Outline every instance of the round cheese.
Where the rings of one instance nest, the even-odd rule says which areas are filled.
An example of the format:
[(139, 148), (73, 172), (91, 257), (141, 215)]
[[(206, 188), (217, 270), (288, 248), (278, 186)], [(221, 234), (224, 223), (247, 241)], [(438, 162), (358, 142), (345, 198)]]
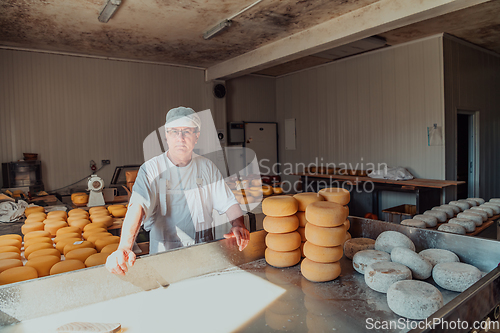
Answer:
[(92, 214), (96, 212), (103, 211), (107, 211), (106, 207), (102, 206), (98, 206), (94, 207), (91, 207), (88, 212), (91, 214)]
[(420, 220), (416, 219), (406, 219), (402, 221), (401, 222), (400, 224), (402, 225), (419, 228), (426, 228), (426, 223)]
[(383, 231), (377, 238), (375, 244), (375, 250), (383, 251), (389, 253), (390, 253), (394, 247), (405, 247), (415, 251), (415, 246), (411, 239), (405, 235), (401, 233), (394, 231)]
[(306, 257), (301, 264), (301, 272), (304, 277), (308, 280), (314, 282), (323, 282), (330, 281), (336, 279), (340, 275), (341, 271), (341, 267), (339, 262), (329, 263), (320, 263), (313, 261)]
[(91, 267), (100, 265), (104, 265), (106, 262), (106, 260), (109, 255), (109, 253), (97, 253), (88, 257), (85, 261), (85, 266), (87, 267)]
[(401, 264), (393, 262), (383, 261), (374, 263), (366, 267), (364, 275), (365, 281), (370, 288), (374, 290), (382, 293), (386, 293), (389, 288), (393, 283), (404, 280), (412, 280), (412, 274), (409, 268)]
[(466, 233), (465, 229), (463, 226), (456, 224), (445, 223), (441, 225), (440, 225), (437, 230), (440, 231), (457, 234), (460, 234), (465, 235)]
[(69, 217), (68, 217), (67, 221), (71, 226), (71, 223), (77, 220), (82, 220), (82, 219), (91, 221), (89, 215), (79, 214), (75, 214), (77, 215), (73, 215)]
[(374, 250), (375, 240), (367, 238), (354, 238), (346, 241), (343, 246), (343, 251), (345, 255), (347, 258), (352, 260), (355, 254), (360, 251), (367, 250)]
[(301, 257), (304, 258), (305, 256), (304, 252), (304, 248), (305, 242), (301, 242), (300, 250), (301, 252)]
[(107, 233), (107, 229), (105, 228), (95, 228), (84, 232), (82, 236), (83, 236), (83, 238), (87, 240), (90, 236), (91, 235), (95, 233)]
[(47, 218), (46, 217), (47, 215), (43, 212), (37, 212), (30, 214), (27, 220), (35, 220), (42, 221)]
[(27, 224), (40, 222), (44, 223), (42, 222), (46, 219), (44, 219), (40, 217), (38, 218), (29, 218), (24, 221), (25, 224)]
[(127, 210), (128, 209), (124, 207), (122, 208), (116, 208), (111, 211), (111, 213), (114, 217), (119, 218), (124, 218), (126, 214)]
[[(118, 236), (108, 236), (110, 237), (105, 237), (99, 238), (95, 240), (95, 247), (99, 253), (106, 245), (117, 243), (121, 242), (120, 241), (120, 237)], [(298, 247), (301, 245), (299, 244), (300, 245), (296, 247)]]
[(424, 215), (422, 214), (413, 216), (414, 221), (415, 220), (419, 220), (425, 223), (426, 227), (435, 227), (437, 224), (438, 220), (436, 217), (429, 215)]
[(75, 208), (77, 209), (73, 209), (68, 212), (68, 216), (71, 217), (71, 216), (81, 214), (89, 216), (89, 213), (83, 209), (79, 208)]
[(47, 217), (64, 217), (62, 218), (67, 219), (68, 216), (66, 211), (56, 210), (57, 211), (52, 211), (48, 213), (47, 212)]
[(341, 205), (346, 205), (349, 203), (350, 199), (350, 193), (346, 189), (340, 188), (327, 188), (320, 190), (318, 193), (322, 196), (328, 201), (337, 203)]
[(70, 243), (64, 246), (63, 253), (65, 255), (70, 251), (82, 248), (94, 248), (94, 244), (92, 242), (86, 241), (76, 241), (78, 242)]
[(300, 227), (297, 229), (297, 233), (298, 231), (301, 237), (301, 242), (306, 242), (307, 238), (306, 240), (305, 233), (305, 227)]
[(442, 249), (426, 249), (418, 253), (425, 258), (430, 262), (432, 266), (434, 266), (440, 263), (453, 262), (458, 262), (460, 261), (457, 255), (454, 253), (450, 251)]
[(93, 218), (93, 220), (91, 215), (92, 222), (95, 223), (103, 223), (107, 226), (105, 227), (109, 227), (113, 225), (113, 221), (114, 221), (112, 217), (110, 216), (99, 216)]
[(85, 264), (79, 260), (73, 259), (69, 260), (65, 260), (57, 263), (50, 269), (50, 275), (53, 275), (67, 272), (85, 268)]
[(288, 233), (297, 230), (299, 225), (299, 221), (296, 215), (290, 215), (292, 216), (278, 217), (266, 216), (263, 221), (263, 227), (267, 232), (272, 233)]
[(447, 204), (451, 205), (456, 206), (462, 211), (466, 210), (470, 208), (470, 204), (469, 204), (466, 202), (455, 201), (451, 201)]
[(101, 238), (113, 236), (111, 233), (107, 232), (103, 232), (99, 233), (94, 233), (88, 236), (87, 240), (95, 244), (96, 241)]
[(51, 237), (51, 236), (50, 232), (43, 230), (37, 230), (39, 231), (35, 231), (25, 234), (24, 235), (24, 241), (26, 241), (32, 238), (43, 237)]
[(126, 208), (125, 205), (121, 204), (113, 204), (115, 205), (111, 205), (107, 207), (107, 209), (110, 213), (115, 209), (119, 209)]
[(447, 218), (448, 218), (446, 212), (439, 210), (429, 210), (422, 213), (425, 215), (429, 215), (433, 216), (437, 218), (439, 222), (446, 222)]
[(24, 247), (25, 249), (29, 247), (33, 244), (38, 243), (47, 243), (52, 245), (53, 243), (52, 239), (49, 237), (36, 237), (38, 238), (33, 238), (28, 240), (24, 242)]
[(79, 227), (75, 226), (70, 226), (68, 227), (64, 227), (57, 230), (56, 235), (57, 236), (58, 236), (69, 233), (81, 233), (81, 229)]
[(443, 297), (441, 293), (437, 288), (430, 284), (425, 282), (412, 280), (405, 280), (403, 281), (399, 281), (390, 286), (387, 291), (387, 302), (390, 309), (395, 313), (400, 316), (415, 320), (421, 320), (426, 319), (442, 307), (444, 303)]
[(99, 228), (107, 228), (107, 227), (106, 223), (99, 222), (101, 223), (96, 223), (86, 224), (88, 225), (84, 226), (83, 231), (89, 231), (90, 229)]
[(306, 241), (304, 244), (304, 255), (309, 259), (315, 262), (324, 263), (331, 263), (339, 261), (343, 255), (343, 251), (342, 246), (328, 247), (318, 246)]
[(403, 264), (411, 270), (413, 278), (421, 280), (425, 280), (431, 276), (433, 266), (427, 259), (415, 252), (407, 248), (399, 247), (395, 247), (391, 252), (391, 258), (392, 262)]
[(73, 201), (75, 197), (80, 195), (84, 195), (87, 193), (83, 192), (74, 192), (76, 193), (72, 193), (71, 196), (71, 201)]
[(435, 211), (441, 211), (445, 213), (447, 218), (452, 218), (455, 214), (453, 209), (448, 207), (438, 206), (436, 207), (434, 207), (430, 210)]
[(19, 267), (24, 265), (20, 259), (2, 259), (4, 260), (0, 260), (0, 273), (6, 270), (15, 267)]
[(485, 200), (481, 198), (469, 198), (465, 200), (472, 200), (476, 202), (478, 204), (476, 205), (481, 205), (485, 203)]
[(53, 242), (57, 244), (60, 241), (64, 239), (71, 238), (75, 238), (79, 239), (81, 238), (81, 234), (76, 232), (72, 233), (64, 233), (55, 237)]
[(0, 240), (7, 239), (16, 239), (22, 242), (22, 236), (17, 234), (7, 234), (3, 235), (0, 235)]
[(353, 255), (353, 267), (358, 273), (364, 274), (367, 267), (372, 264), (378, 262), (385, 262), (385, 261), (389, 262), (391, 259), (390, 254), (383, 251), (373, 250), (362, 250)]
[(45, 230), (50, 232), (52, 237), (55, 237), (56, 235), (57, 230), (68, 226), (69, 225), (65, 222), (63, 221), (57, 221), (53, 222), (45, 224), (44, 229)]
[(118, 249), (119, 243), (112, 243), (114, 244), (109, 244), (105, 246), (105, 247), (101, 249), (100, 253), (106, 253), (110, 254), (114, 252)]
[(303, 192), (305, 193), (300, 193), (296, 194), (293, 196), (298, 202), (298, 211), (306, 212), (305, 211), (307, 206), (312, 203), (315, 202), (320, 201), (324, 201), (325, 199), (320, 194), (313, 192)]
[(481, 215), (479, 214), (477, 214), (469, 210), (467, 210), (457, 215), (458, 218), (462, 218), (471, 220), (475, 222), (476, 226), (481, 226), (483, 222), (483, 219)]
[(448, 209), (448, 208), (453, 210), (454, 214), (455, 215), (461, 212), (463, 210), (459, 209), (461, 208), (455, 205), (445, 204), (440, 206), (440, 207), (447, 209)]
[(75, 205), (83, 205), (88, 203), (89, 196), (86, 194), (82, 194), (74, 196), (73, 200), (72, 200)]
[(311, 223), (317, 226), (326, 227), (333, 227), (338, 226), (344, 224), (349, 214), (349, 210), (348, 207), (334, 202), (320, 201), (309, 204), (307, 208), (305, 214), (306, 220)]
[(298, 217), (299, 223), (299, 227), (305, 227), (305, 226), (307, 223), (307, 221), (305, 217), (305, 212), (301, 212), (299, 211), (294, 215)]
[(30, 256), (33, 252), (44, 249), (54, 249), (53, 244), (45, 243), (37, 243), (30, 245), (24, 252), (24, 257), (28, 260)]
[(31, 223), (22, 225), (21, 230), (24, 236), (25, 235), (31, 232), (36, 231), (43, 231), (44, 229), (44, 224), (41, 222), (35, 222)]
[(460, 292), (464, 291), (482, 278), (482, 274), (480, 270), (473, 266), (468, 264), (457, 262), (453, 262), (449, 263), (441, 263), (436, 265), (433, 270), (432, 275), (433, 279), (441, 288), (453, 291)]
[(491, 203), (486, 203), (484, 204), (483, 204), (479, 207), (487, 207), (493, 210), (494, 214), (496, 215), (500, 214), (500, 205), (496, 205)]
[(0, 273), (0, 285), (3, 285), (38, 278), (38, 274), (35, 268), (26, 266), (20, 267), (14, 267), (6, 270)]
[(107, 210), (103, 210), (101, 211), (97, 211), (91, 214), (90, 213), (90, 218), (93, 222), (93, 218), (94, 218), (102, 216), (110, 216), (109, 212)]
[[(280, 234), (268, 233), (265, 239), (266, 246), (271, 249), (275, 251), (292, 251), (300, 247), (301, 242), (301, 238), (300, 234), (296, 231), (288, 233)], [(98, 242), (100, 240), (96, 240), (96, 247)]]
[(58, 257), (56, 258), (61, 258), (61, 254), (60, 253), (57, 249), (53, 248), (49, 248), (47, 249), (43, 249), (35, 251), (30, 254), (30, 259), (37, 258), (35, 257), (42, 256), (48, 256), (50, 255)]
[(265, 259), (268, 264), (275, 267), (281, 268), (290, 267), (295, 265), (301, 261), (301, 255), (299, 247), (295, 250), (287, 252), (283, 252), (271, 250), (270, 248), (266, 248), (265, 253)]
[(331, 247), (340, 245), (344, 243), (346, 236), (346, 232), (345, 225), (343, 224), (337, 227), (333, 227), (329, 228), (317, 226), (311, 223), (308, 223), (305, 228), (305, 233), (307, 241), (319, 246)]
[(69, 223), (69, 225), (73, 227), (77, 227), (83, 230), (84, 226), (91, 223), (90, 220), (84, 219), (78, 219), (80, 220), (75, 220)]
[(478, 206), (479, 204), (476, 200), (468, 199), (464, 199), (464, 201), (468, 202), (471, 206), (471, 207)]
[(454, 224), (461, 225), (466, 231), (467, 232), (474, 232), (476, 228), (476, 226), (475, 222), (469, 219), (461, 218), (451, 218), (448, 223), (450, 224)]
[(49, 255), (47, 256), (38, 256), (34, 258), (31, 258), (27, 261), (25, 266), (32, 267), (36, 269), (38, 274), (38, 277), (48, 276), (50, 274), (50, 270), (56, 263), (60, 262), (60, 256), (59, 258), (55, 256)]
[(0, 247), (5, 246), (17, 246), (20, 250), (22, 246), (22, 242), (17, 239), (0, 239)]
[(76, 238), (66, 238), (59, 241), (58, 241), (56, 245), (56, 249), (62, 254), (64, 253), (64, 249), (66, 245), (71, 244), (82, 241), (82, 239), (78, 237), (74, 237)]
[(16, 246), (2, 246), (4, 247), (0, 247), (0, 253), (11, 252), (13, 252), (19, 254), (21, 253), (20, 249)]
[[(484, 213), (486, 213), (486, 218), (491, 217), (495, 214), (494, 213), (493, 209), (490, 208), (485, 206), (481, 206), (477, 207), (473, 207), (469, 209), (475, 212), (478, 212), (484, 216)], [(484, 222), (484, 219), (483, 220)]]
[(22, 260), (20, 253), (14, 252), (2, 252), (4, 253), (0, 253), (0, 260), (9, 259), (17, 259)]
[(276, 196), (272, 197), (265, 198), (262, 202), (262, 210), (265, 215), (270, 216), (280, 217), (293, 215), (297, 212), (298, 208), (298, 203), (296, 199), (290, 196)]
[(65, 255), (65, 259), (69, 260), (74, 259), (79, 260), (84, 263), (87, 258), (92, 255), (97, 253), (97, 250), (94, 248), (78, 248), (80, 249), (75, 249), (69, 252)]
[(44, 226), (45, 225), (49, 223), (58, 222), (66, 222), (66, 220), (62, 217), (51, 217), (53, 218), (48, 218), (43, 221)]
[(346, 230), (349, 230), (350, 228), (350, 221), (347, 219), (344, 223), (345, 227), (346, 225)]
[(24, 213), (26, 217), (29, 217), (32, 213), (41, 212), (45, 213), (45, 209), (43, 207), (39, 206), (33, 206), (25, 209)]

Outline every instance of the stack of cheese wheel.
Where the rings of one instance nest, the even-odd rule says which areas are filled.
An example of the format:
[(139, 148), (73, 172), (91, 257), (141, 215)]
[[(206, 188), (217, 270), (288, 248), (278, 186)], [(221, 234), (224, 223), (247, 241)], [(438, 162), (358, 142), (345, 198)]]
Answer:
[(281, 268), (293, 266), (300, 262), (301, 256), (300, 246), (301, 244), (301, 237), (297, 230), (299, 223), (297, 216), (294, 214), (297, 212), (299, 203), (296, 199), (290, 196), (275, 196), (264, 199), (262, 203), (262, 208), (263, 212), (266, 216), (263, 222), (264, 228), (268, 233), (265, 240), (266, 244), (265, 257), (267, 263), (273, 266)]
[[(0, 284), (12, 283), (8, 281), (12, 278), (11, 273), (14, 268), (22, 267), (23, 265), (21, 258), (20, 252), (22, 241), (21, 235), (12, 234), (9, 234), (0, 236)], [(23, 277), (19, 275), (15, 276), (19, 278)], [(13, 282), (22, 281), (22, 280), (11, 281)], [(10, 271), (9, 273), (5, 273), (6, 271)], [(18, 270), (14, 270), (15, 273)]]
[(91, 223), (89, 216), (89, 214), (86, 210), (79, 208), (77, 208), (69, 211), (67, 221), (69, 226), (74, 227), (78, 227), (80, 230), (80, 232), (83, 232), (83, 229), (86, 225)]
[(103, 206), (97, 206), (89, 209), (91, 223), (102, 223), (106, 225), (106, 228), (112, 226), (114, 221), (113, 217), (110, 214), (107, 208)]
[(126, 214), (127, 210), (127, 208), (123, 205), (118, 204), (116, 205), (112, 205), (107, 208), (109, 212), (113, 217), (118, 218), (124, 218)]
[(74, 193), (71, 195), (71, 199), (74, 205), (79, 206), (84, 206), (88, 203), (89, 195), (83, 192), (77, 192), (79, 193)]
[(22, 233), (24, 235), (32, 231), (44, 230), (44, 226), (43, 222), (46, 218), (46, 216), (44, 208), (39, 206), (32, 206), (34, 207), (29, 207), (25, 209), (25, 213), (26, 219), (24, 223), (21, 228)]
[(46, 218), (43, 222), (44, 226), (44, 230), (50, 232), (51, 236), (55, 238), (57, 230), (68, 226), (67, 220), (68, 216), (67, 212), (58, 210), (56, 211), (52, 211), (48, 213)]
[(305, 227), (307, 223), (305, 216), (305, 211), (307, 206), (311, 203), (319, 201), (324, 201), (323, 197), (317, 193), (311, 192), (305, 192), (303, 193), (298, 193), (293, 196), (298, 202), (298, 210), (296, 214), (298, 218), (299, 222), (299, 227), (297, 230), (301, 236), (301, 253), (302, 257), (305, 257), (303, 250), (304, 245), (306, 241), (305, 234)]
[[(346, 223), (349, 211), (346, 205), (350, 199), (349, 192), (342, 189), (326, 189), (318, 192), (328, 201), (320, 201), (309, 204), (306, 209), (305, 216), (308, 223), (306, 224), (305, 233), (307, 241), (304, 246), (304, 253), (306, 258), (302, 261), (301, 268), (302, 275), (307, 279), (313, 282), (321, 282), (330, 281), (340, 276), (341, 270), (339, 261), (343, 255), (343, 244), (346, 239), (347, 227)], [(329, 194), (324, 195), (322, 191)], [(328, 195), (333, 192), (335, 195)]]

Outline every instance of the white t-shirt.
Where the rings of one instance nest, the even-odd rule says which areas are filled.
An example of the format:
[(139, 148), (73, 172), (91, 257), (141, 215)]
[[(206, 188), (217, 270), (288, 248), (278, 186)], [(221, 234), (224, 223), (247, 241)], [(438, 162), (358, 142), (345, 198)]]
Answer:
[(134, 185), (130, 203), (140, 204), (144, 210), (145, 216), (143, 223), (145, 230), (150, 231), (150, 252), (155, 253), (161, 250), (166, 250), (186, 245), (179, 236), (185, 234), (191, 238), (195, 239), (195, 232), (207, 229), (212, 227), (212, 212), (214, 208), (219, 214), (223, 214), (233, 205), (238, 203), (214, 163), (208, 159), (193, 153), (190, 163), (184, 167), (176, 167), (164, 153), (145, 162), (140, 168)]

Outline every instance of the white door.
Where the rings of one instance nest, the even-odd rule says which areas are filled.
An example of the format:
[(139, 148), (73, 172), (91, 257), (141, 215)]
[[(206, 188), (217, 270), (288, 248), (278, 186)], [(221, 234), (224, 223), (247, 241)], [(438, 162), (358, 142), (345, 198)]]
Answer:
[(266, 175), (279, 174), (278, 159), (277, 126), (277, 123), (245, 123), (245, 147), (252, 149), (255, 153), (259, 162), (261, 174)]

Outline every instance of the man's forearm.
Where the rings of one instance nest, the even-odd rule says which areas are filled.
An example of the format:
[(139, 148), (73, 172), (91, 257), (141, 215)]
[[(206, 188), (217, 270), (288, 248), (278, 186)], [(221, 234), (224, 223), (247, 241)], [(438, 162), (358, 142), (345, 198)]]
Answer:
[(244, 220), (243, 213), (239, 205), (236, 204), (232, 206), (226, 211), (226, 214), (232, 226), (244, 226)]
[(144, 216), (144, 211), (142, 207), (137, 204), (131, 203), (128, 207), (127, 213), (122, 226), (119, 248), (131, 250), (133, 246), (136, 237), (140, 228), (141, 222)]

